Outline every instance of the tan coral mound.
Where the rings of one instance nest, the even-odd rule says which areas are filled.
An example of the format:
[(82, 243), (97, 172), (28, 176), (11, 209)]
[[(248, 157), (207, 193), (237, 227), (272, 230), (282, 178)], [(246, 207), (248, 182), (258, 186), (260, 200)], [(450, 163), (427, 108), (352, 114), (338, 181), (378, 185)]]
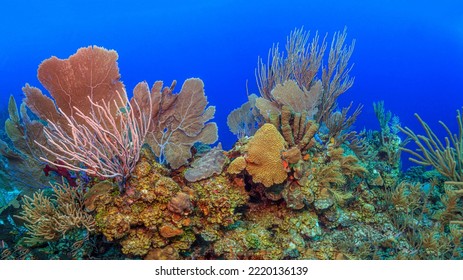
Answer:
[(227, 170), (228, 173), (233, 174), (238, 174), (246, 168), (246, 161), (244, 157), (243, 156), (239, 156), (231, 162)]
[(282, 183), (287, 178), (287, 174), (284, 168), (282, 159), (281, 158), (281, 153), (285, 148), (285, 141), (274, 125), (270, 124), (264, 124), (256, 133), (253, 138), (249, 141), (248, 152), (246, 159), (247, 163), (246, 169), (252, 177), (255, 183), (262, 183), (264, 186), (269, 187), (275, 184)]

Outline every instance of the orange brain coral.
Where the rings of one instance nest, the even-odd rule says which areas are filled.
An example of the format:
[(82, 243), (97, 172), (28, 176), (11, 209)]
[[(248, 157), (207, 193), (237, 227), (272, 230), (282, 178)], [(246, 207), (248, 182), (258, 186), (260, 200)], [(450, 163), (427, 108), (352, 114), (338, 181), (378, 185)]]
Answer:
[(247, 164), (246, 169), (252, 177), (255, 183), (261, 183), (268, 188), (274, 184), (282, 183), (287, 178), (287, 174), (283, 166), (283, 162), (281, 158), (281, 151), (285, 149), (285, 141), (274, 125), (266, 123), (255, 134), (253, 138), (249, 141), (248, 148), (248, 154), (246, 158)]

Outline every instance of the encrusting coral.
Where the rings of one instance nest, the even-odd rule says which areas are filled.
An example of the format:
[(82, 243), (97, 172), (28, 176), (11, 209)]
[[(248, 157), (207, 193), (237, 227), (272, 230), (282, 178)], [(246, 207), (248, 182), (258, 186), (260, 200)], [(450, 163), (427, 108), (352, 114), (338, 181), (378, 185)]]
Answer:
[(190, 182), (194, 182), (216, 175), (221, 174), (223, 168), (227, 161), (227, 157), (222, 149), (220, 143), (219, 146), (212, 149), (198, 159), (195, 159), (190, 168), (186, 170), (184, 175), (186, 180)]
[(228, 226), (234, 223), (240, 215), (235, 214), (235, 209), (247, 202), (247, 196), (244, 190), (240, 191), (229, 187), (230, 183), (227, 178), (220, 176), (202, 180), (198, 183), (191, 183), (183, 187), (168, 177), (169, 171), (154, 161), (154, 157), (148, 150), (144, 150), (140, 161), (135, 168), (133, 177), (129, 182), (129, 186), (123, 195), (113, 195), (117, 188), (107, 189), (107, 193), (101, 193), (97, 196), (92, 196), (96, 222), (96, 230), (102, 233), (108, 240), (121, 243), (123, 253), (134, 256), (145, 256), (149, 258), (166, 258), (157, 255), (163, 250), (175, 251), (168, 255), (174, 256), (186, 251), (196, 239), (195, 234), (203, 231), (199, 229), (207, 228), (212, 231), (219, 231), (221, 226)]

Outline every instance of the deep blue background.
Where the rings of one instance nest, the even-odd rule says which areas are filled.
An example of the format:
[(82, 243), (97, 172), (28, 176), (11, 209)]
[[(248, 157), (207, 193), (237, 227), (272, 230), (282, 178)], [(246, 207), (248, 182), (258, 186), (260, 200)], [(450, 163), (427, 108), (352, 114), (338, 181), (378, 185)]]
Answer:
[(220, 140), (229, 149), (236, 139), (229, 131), (225, 121), (228, 113), (246, 101), (246, 79), (251, 93), (257, 91), (254, 73), (258, 55), (265, 57), (274, 42), (284, 43), (289, 32), (295, 28), (304, 26), (306, 30), (318, 31), (323, 35), (328, 31), (330, 40), (335, 31), (348, 27), (348, 40), (356, 39), (355, 51), (351, 59), (355, 64), (352, 74), (356, 77), (354, 86), (341, 97), (341, 105), (352, 101), (364, 104), (365, 108), (357, 123), (357, 128), (377, 129), (379, 126), (373, 112), (372, 101), (384, 100), (387, 108), (400, 117), (402, 124), (415, 128), (419, 127), (412, 114), (417, 112), (433, 127), (437, 127), (437, 120), (444, 120), (452, 129), (456, 128), (455, 111), (463, 107), (463, 1), (307, 1), (204, 1), (84, 1), (2, 1), (0, 9), (0, 102), (4, 108), (10, 93), (22, 98), (21, 87), (27, 82), (35, 86), (40, 86), (36, 76), (36, 70), (41, 61), (53, 55), (66, 59), (80, 47), (92, 45), (118, 50), (120, 74), (129, 94), (138, 81), (146, 80), (151, 84), (157, 80), (164, 80), (167, 85), (175, 78), (180, 84), (188, 77), (199, 77), (204, 80), (209, 103), (218, 107), (215, 120), (218, 124)]

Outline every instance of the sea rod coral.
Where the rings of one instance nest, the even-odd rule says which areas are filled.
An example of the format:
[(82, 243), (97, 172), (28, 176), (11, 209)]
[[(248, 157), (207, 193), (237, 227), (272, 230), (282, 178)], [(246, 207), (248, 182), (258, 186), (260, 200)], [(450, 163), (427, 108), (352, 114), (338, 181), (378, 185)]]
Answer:
[(445, 123), (439, 122), (449, 135), (445, 139), (445, 144), (441, 142), (437, 136), (425, 121), (423, 121), (418, 114), (414, 114), (426, 132), (426, 136), (418, 135), (408, 128), (407, 127), (403, 128), (399, 127), (402, 132), (412, 139), (419, 148), (417, 151), (405, 148), (402, 149), (415, 157), (409, 159), (418, 164), (426, 166), (432, 166), (443, 175), (454, 181), (461, 182), (463, 181), (463, 116), (460, 110), (457, 110), (457, 121), (459, 129), (459, 135), (453, 134)]

